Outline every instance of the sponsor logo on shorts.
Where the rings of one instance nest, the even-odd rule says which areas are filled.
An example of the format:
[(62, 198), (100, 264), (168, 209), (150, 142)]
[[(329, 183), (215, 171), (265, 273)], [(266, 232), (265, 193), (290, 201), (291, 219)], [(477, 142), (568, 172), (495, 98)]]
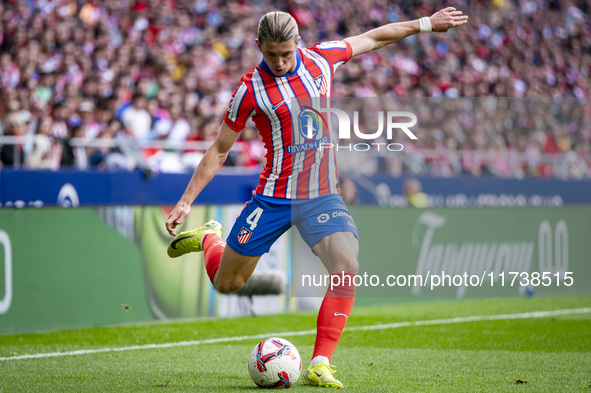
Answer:
[(244, 227), (242, 227), (238, 235), (238, 240), (239, 244), (243, 244), (248, 242), (253, 232)]
[(323, 213), (317, 217), (317, 221), (322, 224), (322, 223), (326, 223), (330, 218), (329, 214), (325, 213)]
[[(344, 211), (334, 211), (330, 214), (326, 213), (323, 213), (317, 217), (317, 221), (322, 224), (327, 222), (332, 216), (332, 218), (345, 217), (351, 219), (351, 218), (350, 214)], [(355, 226), (350, 222), (349, 221), (348, 225)]]
[(344, 217), (351, 218), (350, 214), (346, 213), (348, 212), (340, 211), (336, 211), (332, 212), (332, 218), (340, 217)]

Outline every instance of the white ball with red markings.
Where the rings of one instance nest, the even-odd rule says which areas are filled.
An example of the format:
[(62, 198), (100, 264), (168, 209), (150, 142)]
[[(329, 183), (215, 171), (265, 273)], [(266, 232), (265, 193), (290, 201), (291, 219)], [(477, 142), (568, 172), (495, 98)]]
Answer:
[(299, 353), (295, 346), (285, 339), (279, 338), (270, 338), (262, 341), (254, 347), (249, 357), (248, 366), (249, 373), (254, 382), (260, 387), (265, 388), (288, 388), (294, 384), (298, 379), (301, 373), (301, 358)]

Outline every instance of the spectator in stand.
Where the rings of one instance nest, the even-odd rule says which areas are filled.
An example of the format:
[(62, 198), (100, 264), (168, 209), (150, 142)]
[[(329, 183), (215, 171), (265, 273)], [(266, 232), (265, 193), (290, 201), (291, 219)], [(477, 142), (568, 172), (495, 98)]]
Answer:
[(175, 104), (170, 108), (169, 117), (160, 120), (155, 123), (153, 133), (157, 139), (178, 142), (186, 141), (191, 131), (191, 127), (187, 119), (183, 116), (181, 104)]
[(84, 130), (84, 137), (89, 140), (93, 140), (102, 132), (106, 125), (98, 122), (95, 115), (95, 105), (90, 101), (83, 101), (79, 106), (79, 110), (81, 125)]
[(501, 135), (495, 136), (492, 149), (490, 150), (489, 167), (489, 172), (497, 176), (504, 177), (509, 177), (511, 174), (511, 165), (508, 151), (504, 140)]
[(40, 119), (34, 138), (31, 152), (27, 155), (25, 165), (30, 168), (45, 169), (58, 169), (60, 165), (62, 153), (62, 147), (60, 143), (54, 140), (51, 136), (52, 125), (53, 119), (49, 116), (45, 116)]
[(126, 134), (122, 124), (120, 120), (116, 118), (111, 118), (108, 122), (106, 130), (103, 132), (106, 132), (110, 134), (113, 138), (125, 138)]
[(53, 107), (53, 111), (52, 115), (53, 119), (51, 134), (54, 138), (66, 139), (69, 137), (69, 133), (67, 121), (70, 115), (70, 110), (68, 106), (63, 102), (56, 103)]
[[(23, 164), (25, 159), (22, 142), (15, 144), (5, 144), (0, 146), (0, 163), (4, 166), (19, 166)], [(22, 137), (25, 132), (25, 124), (18, 113), (13, 112), (6, 117), (4, 129), (4, 135), (11, 137)]]
[[(106, 158), (112, 150), (110, 147), (106, 146), (98, 146), (88, 149), (89, 164), (92, 167), (104, 167), (106, 164)], [(101, 132), (97, 137), (97, 141), (111, 141), (113, 138), (112, 134), (108, 132)]]
[(15, 88), (19, 85), (20, 77), (21, 72), (17, 65), (12, 61), (12, 57), (10, 53), (6, 52), (0, 54), (0, 82), (2, 86), (9, 86)]
[(54, 97), (55, 79), (52, 73), (48, 71), (41, 70), (40, 78), (35, 90), (35, 97), (40, 100), (46, 103), (50, 103)]
[(132, 96), (131, 106), (124, 111), (122, 115), (122, 121), (128, 135), (132, 135), (136, 140), (141, 141), (149, 139), (150, 135), (151, 125), (152, 120), (150, 115), (146, 109), (147, 105), (147, 99), (142, 93), (137, 93)]

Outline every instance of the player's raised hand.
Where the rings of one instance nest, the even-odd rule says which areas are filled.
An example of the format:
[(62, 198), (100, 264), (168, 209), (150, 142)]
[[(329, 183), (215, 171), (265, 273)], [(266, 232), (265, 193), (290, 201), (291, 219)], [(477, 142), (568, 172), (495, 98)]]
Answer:
[(181, 224), (184, 220), (190, 213), (191, 209), (190, 205), (188, 205), (182, 202), (179, 202), (172, 211), (169, 216), (166, 222), (166, 228), (169, 233), (174, 237), (178, 234), (174, 232), (174, 228)]
[(463, 12), (452, 7), (448, 7), (437, 12), (430, 17), (431, 24), (433, 32), (446, 32), (449, 28), (459, 26), (466, 24), (468, 20), (468, 16), (463, 14)]

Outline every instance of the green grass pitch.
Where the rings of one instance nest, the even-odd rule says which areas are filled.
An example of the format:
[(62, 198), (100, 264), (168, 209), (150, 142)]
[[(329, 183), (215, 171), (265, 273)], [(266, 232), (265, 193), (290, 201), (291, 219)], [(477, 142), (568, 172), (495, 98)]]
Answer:
[[(344, 384), (347, 392), (568, 392), (572, 391), (591, 392), (591, 312), (548, 317), (469, 321), (441, 324), (408, 326), (379, 330), (354, 330), (345, 332), (332, 361), (337, 367), (337, 376)], [(243, 341), (41, 358), (0, 361), (0, 392), (254, 392), (259, 390), (249, 378), (246, 365), (250, 351), (259, 340), (249, 339)], [(30, 354), (136, 346), (270, 333), (311, 330), (315, 328), (315, 312), (228, 319), (213, 319), (133, 325), (0, 336), (0, 358)], [(355, 307), (347, 327), (465, 317), (521, 313), (591, 307), (591, 298), (534, 298), (530, 299), (485, 299), (418, 302), (394, 305)], [(283, 336), (294, 343), (302, 355), (305, 368), (311, 355), (314, 335)], [(298, 384), (292, 390), (312, 392), (315, 388)]]

